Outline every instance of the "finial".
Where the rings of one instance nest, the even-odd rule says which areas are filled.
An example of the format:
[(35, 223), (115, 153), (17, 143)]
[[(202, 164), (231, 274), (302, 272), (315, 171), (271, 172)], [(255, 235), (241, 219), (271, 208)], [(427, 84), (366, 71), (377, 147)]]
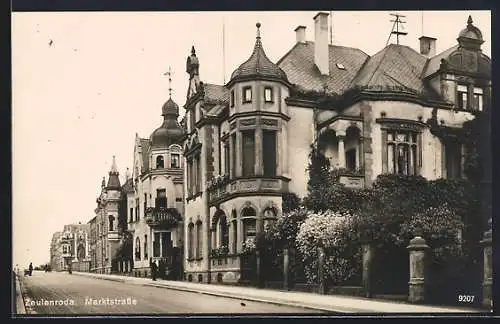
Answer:
[(168, 78), (169, 82), (169, 89), (168, 87), (169, 93), (169, 98), (171, 98), (172, 89), (171, 86), (171, 81), (172, 81), (171, 77), (172, 71), (171, 73), (171, 68), (169, 65), (169, 69), (167, 73), (166, 71), (163, 75), (168, 75), (169, 79)]
[(467, 22), (468, 25), (472, 25), (473, 21), (471, 15), (469, 15)]
[(260, 29), (261, 25), (258, 21), (256, 24), (257, 30), (257, 38), (260, 38)]
[(116, 164), (115, 155), (113, 155), (113, 157), (112, 164), (110, 172), (113, 173), (118, 173), (118, 172)]
[(195, 55), (196, 52), (195, 51), (194, 45), (193, 45), (191, 50), (191, 54), (194, 55)]

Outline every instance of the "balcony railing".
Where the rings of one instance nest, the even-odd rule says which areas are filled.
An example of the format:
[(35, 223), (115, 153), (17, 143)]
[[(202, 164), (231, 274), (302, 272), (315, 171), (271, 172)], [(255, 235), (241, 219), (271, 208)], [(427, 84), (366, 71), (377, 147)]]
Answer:
[(240, 260), (241, 256), (237, 254), (227, 254), (229, 255), (211, 257), (210, 259), (212, 264), (211, 269), (215, 271), (218, 270), (240, 269), (241, 264)]
[(230, 179), (226, 176), (221, 178), (222, 179), (210, 182), (208, 187), (209, 201), (212, 202), (233, 194), (237, 193), (254, 192), (258, 195), (258, 192), (274, 192), (279, 193), (288, 191), (288, 183), (289, 179), (282, 177), (243, 177)]
[(182, 222), (182, 217), (179, 212), (175, 208), (155, 207), (150, 207), (146, 209), (145, 218), (146, 223), (150, 226), (153, 227), (169, 228), (177, 225), (181, 220)]
[(333, 171), (337, 173), (339, 177), (339, 182), (343, 184), (347, 187), (355, 189), (363, 189), (364, 187), (365, 181), (364, 170), (365, 169), (361, 168), (355, 170), (351, 170), (342, 168), (341, 169), (337, 169)]

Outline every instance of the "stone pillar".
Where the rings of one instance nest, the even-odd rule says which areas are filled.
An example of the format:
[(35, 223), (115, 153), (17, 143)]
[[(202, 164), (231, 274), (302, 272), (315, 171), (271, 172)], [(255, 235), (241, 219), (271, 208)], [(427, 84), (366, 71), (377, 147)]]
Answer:
[(233, 226), (234, 228), (234, 224), (232, 221), (228, 220), (228, 241), (229, 239), (228, 246), (229, 252), (230, 254), (233, 253), (234, 249), (233, 245), (234, 237), (234, 231)]
[(319, 248), (318, 249), (318, 293), (323, 294), (327, 293), (326, 292), (326, 288), (325, 277), (323, 269), (325, 260), (325, 254), (324, 249), (325, 248), (321, 247)]
[(490, 218), (488, 222), (489, 226), (488, 230), (484, 234), (483, 239), (480, 243), (482, 244), (483, 248), (484, 264), (483, 269), (484, 273), (483, 280), (483, 299), (482, 303), (483, 307), (488, 308), (493, 308), (492, 291), (492, 273), (493, 275), (492, 266), (492, 219)]
[(73, 251), (73, 260), (76, 261), (77, 261), (77, 237), (76, 233), (73, 233), (74, 248)]
[(255, 131), (255, 163), (255, 175), (260, 176), (264, 175), (263, 174), (263, 155), (266, 152), (262, 152), (262, 133), (261, 129), (258, 125)]
[(341, 168), (345, 168), (346, 165), (345, 160), (345, 151), (344, 144), (345, 136), (343, 135), (339, 135), (337, 136), (338, 140), (338, 167)]
[(290, 290), (290, 286), (289, 267), (289, 249), (287, 248), (286, 247), (283, 251), (283, 271), (284, 287), (282, 287), (286, 290)]
[(425, 295), (424, 282), (425, 284), (425, 259), (426, 253), (429, 248), (425, 240), (418, 233), (410, 242), (410, 244), (406, 247), (409, 251), (410, 274), (409, 287), (409, 292), (408, 301), (414, 303), (419, 303), (424, 301)]
[(89, 257), (89, 252), (88, 237), (88, 233), (85, 233), (85, 259), (88, 259)]
[(243, 235), (243, 226), (242, 221), (239, 217), (237, 220), (237, 240), (238, 238), (237, 245), (237, 252), (238, 252), (242, 251)]
[(372, 263), (374, 250), (372, 244), (368, 243), (364, 243), (362, 246), (362, 253), (363, 251), (362, 260), (363, 268), (362, 279), (365, 297), (370, 298), (372, 297), (371, 281), (372, 279)]

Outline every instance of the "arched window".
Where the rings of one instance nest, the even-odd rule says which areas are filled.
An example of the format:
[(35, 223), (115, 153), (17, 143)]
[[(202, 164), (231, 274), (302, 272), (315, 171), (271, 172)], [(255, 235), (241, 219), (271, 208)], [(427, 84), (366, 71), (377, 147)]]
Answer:
[(147, 236), (146, 234), (144, 237), (144, 260), (147, 260), (148, 258), (148, 248), (147, 243), (148, 245)]
[(156, 167), (157, 169), (162, 168), (164, 168), (164, 160), (163, 156), (157, 156), (156, 161)]
[(264, 230), (273, 224), (276, 219), (276, 211), (273, 207), (269, 207), (265, 209), (263, 213), (264, 226)]
[(224, 215), (221, 215), (218, 221), (219, 231), (218, 230), (219, 236), (220, 247), (221, 246), (223, 246), (228, 247), (229, 243), (229, 239), (228, 226), (227, 221), (225, 213)]
[(256, 234), (256, 210), (251, 207), (245, 207), (242, 212), (243, 234), (243, 242), (246, 242), (248, 240), (252, 240), (255, 238)]
[(136, 237), (135, 252), (135, 259), (136, 261), (140, 261), (140, 238), (138, 237)]
[(198, 259), (202, 258), (203, 237), (202, 226), (202, 222), (200, 221), (198, 221), (196, 225), (196, 240), (197, 244), (196, 249), (196, 258)]
[(188, 226), (188, 259), (193, 259), (194, 255), (194, 224), (192, 223), (191, 222)]

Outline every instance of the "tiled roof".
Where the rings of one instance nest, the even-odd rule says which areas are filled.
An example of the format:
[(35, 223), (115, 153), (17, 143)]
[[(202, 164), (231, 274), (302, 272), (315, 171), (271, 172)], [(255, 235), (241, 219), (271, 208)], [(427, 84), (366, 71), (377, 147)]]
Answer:
[[(287, 77), (284, 71), (277, 65), (272, 62), (267, 56), (263, 48), (259, 31), (258, 29), (255, 45), (251, 56), (232, 73), (230, 83), (231, 83), (237, 80), (243, 80), (257, 77), (274, 79), (278, 81), (282, 81), (287, 82)], [(260, 29), (260, 24), (258, 23), (256, 28)]]
[(359, 86), (371, 89), (377, 89), (389, 87), (401, 87), (421, 93), (427, 90), (421, 78), (421, 74), (427, 62), (427, 58), (409, 47), (401, 45), (390, 44), (381, 51), (373, 56), (369, 60), (360, 71), (351, 84), (351, 87)]
[(429, 59), (426, 67), (424, 73), (423, 71), (422, 77), (424, 78), (432, 74), (437, 71), (440, 67), (441, 61), (441, 59), (446, 59), (452, 53), (456, 50), (458, 49), (459, 45), (455, 45), (441, 53), (434, 56)]
[(127, 179), (122, 187), (122, 191), (126, 193), (133, 192), (134, 192), (133, 184), (133, 180), (134, 179), (131, 178)]
[[(324, 91), (324, 84), (326, 83), (328, 93), (340, 94), (346, 91), (354, 78), (369, 56), (359, 49), (334, 45), (329, 45), (329, 57), (330, 75), (323, 77), (314, 62), (314, 42), (309, 41), (304, 43), (298, 43), (281, 59), (277, 63), (287, 75), (289, 82), (298, 86), (306, 90)], [(343, 67), (344, 69), (338, 68)]]
[(150, 143), (149, 139), (140, 138), (140, 142), (142, 153), (142, 162), (143, 167), (141, 171), (141, 173), (146, 171), (149, 170), (149, 162), (148, 153), (150, 145)]
[(223, 103), (228, 103), (229, 101), (229, 90), (225, 87), (226, 86), (213, 84), (205, 83), (204, 86), (205, 97), (204, 97), (206, 101), (210, 102)]

